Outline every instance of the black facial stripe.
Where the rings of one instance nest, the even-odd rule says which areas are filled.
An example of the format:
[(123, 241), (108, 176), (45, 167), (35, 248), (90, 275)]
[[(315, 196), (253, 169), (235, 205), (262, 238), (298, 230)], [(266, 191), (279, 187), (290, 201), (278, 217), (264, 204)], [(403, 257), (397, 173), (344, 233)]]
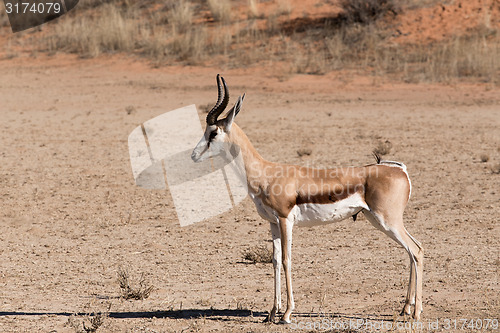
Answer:
[(210, 147), (210, 144), (213, 139), (217, 136), (217, 131), (212, 131), (209, 136), (208, 143), (207, 141), (207, 146)]

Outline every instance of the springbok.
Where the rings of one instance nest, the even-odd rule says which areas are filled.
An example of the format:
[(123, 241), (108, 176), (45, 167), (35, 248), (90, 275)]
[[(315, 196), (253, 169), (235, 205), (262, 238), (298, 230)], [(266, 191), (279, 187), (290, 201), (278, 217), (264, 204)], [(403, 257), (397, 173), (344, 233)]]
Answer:
[(423, 249), (420, 243), (408, 233), (403, 224), (403, 213), (411, 194), (411, 183), (404, 164), (397, 162), (381, 160), (376, 154), (377, 163), (361, 167), (318, 169), (270, 162), (261, 157), (240, 127), (234, 123), (234, 119), (241, 109), (245, 94), (241, 96), (223, 119), (217, 119), (227, 107), (229, 100), (229, 94), (225, 80), (217, 74), (218, 96), (217, 102), (206, 118), (206, 129), (203, 136), (193, 151), (191, 157), (193, 161), (199, 162), (209, 157), (224, 154), (233, 154), (236, 146), (243, 159), (245, 175), (249, 194), (256, 206), (259, 215), (270, 223), (273, 241), (274, 303), (266, 321), (273, 321), (281, 306), (280, 266), (281, 260), (285, 273), (287, 297), (286, 310), (281, 318), (280, 323), (289, 323), (294, 304), (292, 288), (291, 261), (292, 232), (293, 226), (309, 226), (322, 225), (343, 220), (352, 216), (355, 221), (358, 212), (362, 212), (373, 225), (402, 246), (409, 253), (410, 263), (410, 273), (408, 289), (404, 306), (401, 315), (409, 315), (413, 304), (413, 318), (419, 320), (422, 309)]

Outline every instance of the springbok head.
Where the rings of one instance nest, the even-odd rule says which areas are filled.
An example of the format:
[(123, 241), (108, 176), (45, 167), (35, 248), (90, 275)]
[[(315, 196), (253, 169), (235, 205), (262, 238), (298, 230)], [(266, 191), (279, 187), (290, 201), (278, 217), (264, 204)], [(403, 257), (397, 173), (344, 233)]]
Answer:
[(216, 79), (218, 87), (218, 99), (215, 105), (208, 114), (206, 118), (206, 129), (201, 139), (192, 152), (191, 157), (194, 162), (200, 162), (209, 157), (215, 157), (228, 150), (230, 143), (229, 136), (234, 119), (240, 110), (244, 99), (245, 95), (240, 96), (235, 104), (227, 113), (223, 119), (217, 119), (223, 113), (227, 106), (229, 101), (229, 94), (225, 80), (218, 74)]

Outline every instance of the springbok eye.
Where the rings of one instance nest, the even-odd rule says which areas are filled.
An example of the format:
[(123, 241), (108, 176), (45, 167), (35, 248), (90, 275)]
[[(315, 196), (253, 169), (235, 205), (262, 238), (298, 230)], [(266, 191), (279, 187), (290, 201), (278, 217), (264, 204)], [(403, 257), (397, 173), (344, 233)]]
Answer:
[(212, 133), (211, 131), (209, 138), (209, 142), (213, 140), (217, 135), (217, 131), (213, 131)]

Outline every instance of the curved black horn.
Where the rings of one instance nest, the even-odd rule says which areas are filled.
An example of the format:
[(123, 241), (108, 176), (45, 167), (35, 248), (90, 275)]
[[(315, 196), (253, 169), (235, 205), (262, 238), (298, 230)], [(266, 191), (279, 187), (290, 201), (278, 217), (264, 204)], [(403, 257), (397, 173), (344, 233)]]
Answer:
[[(229, 95), (226, 83), (223, 77), (222, 78), (218, 73), (217, 77), (218, 93), (218, 99), (216, 104), (208, 114), (206, 118), (207, 125), (214, 125), (217, 121), (218, 116), (225, 110), (229, 101)], [(222, 80), (222, 85), (220, 84)]]

